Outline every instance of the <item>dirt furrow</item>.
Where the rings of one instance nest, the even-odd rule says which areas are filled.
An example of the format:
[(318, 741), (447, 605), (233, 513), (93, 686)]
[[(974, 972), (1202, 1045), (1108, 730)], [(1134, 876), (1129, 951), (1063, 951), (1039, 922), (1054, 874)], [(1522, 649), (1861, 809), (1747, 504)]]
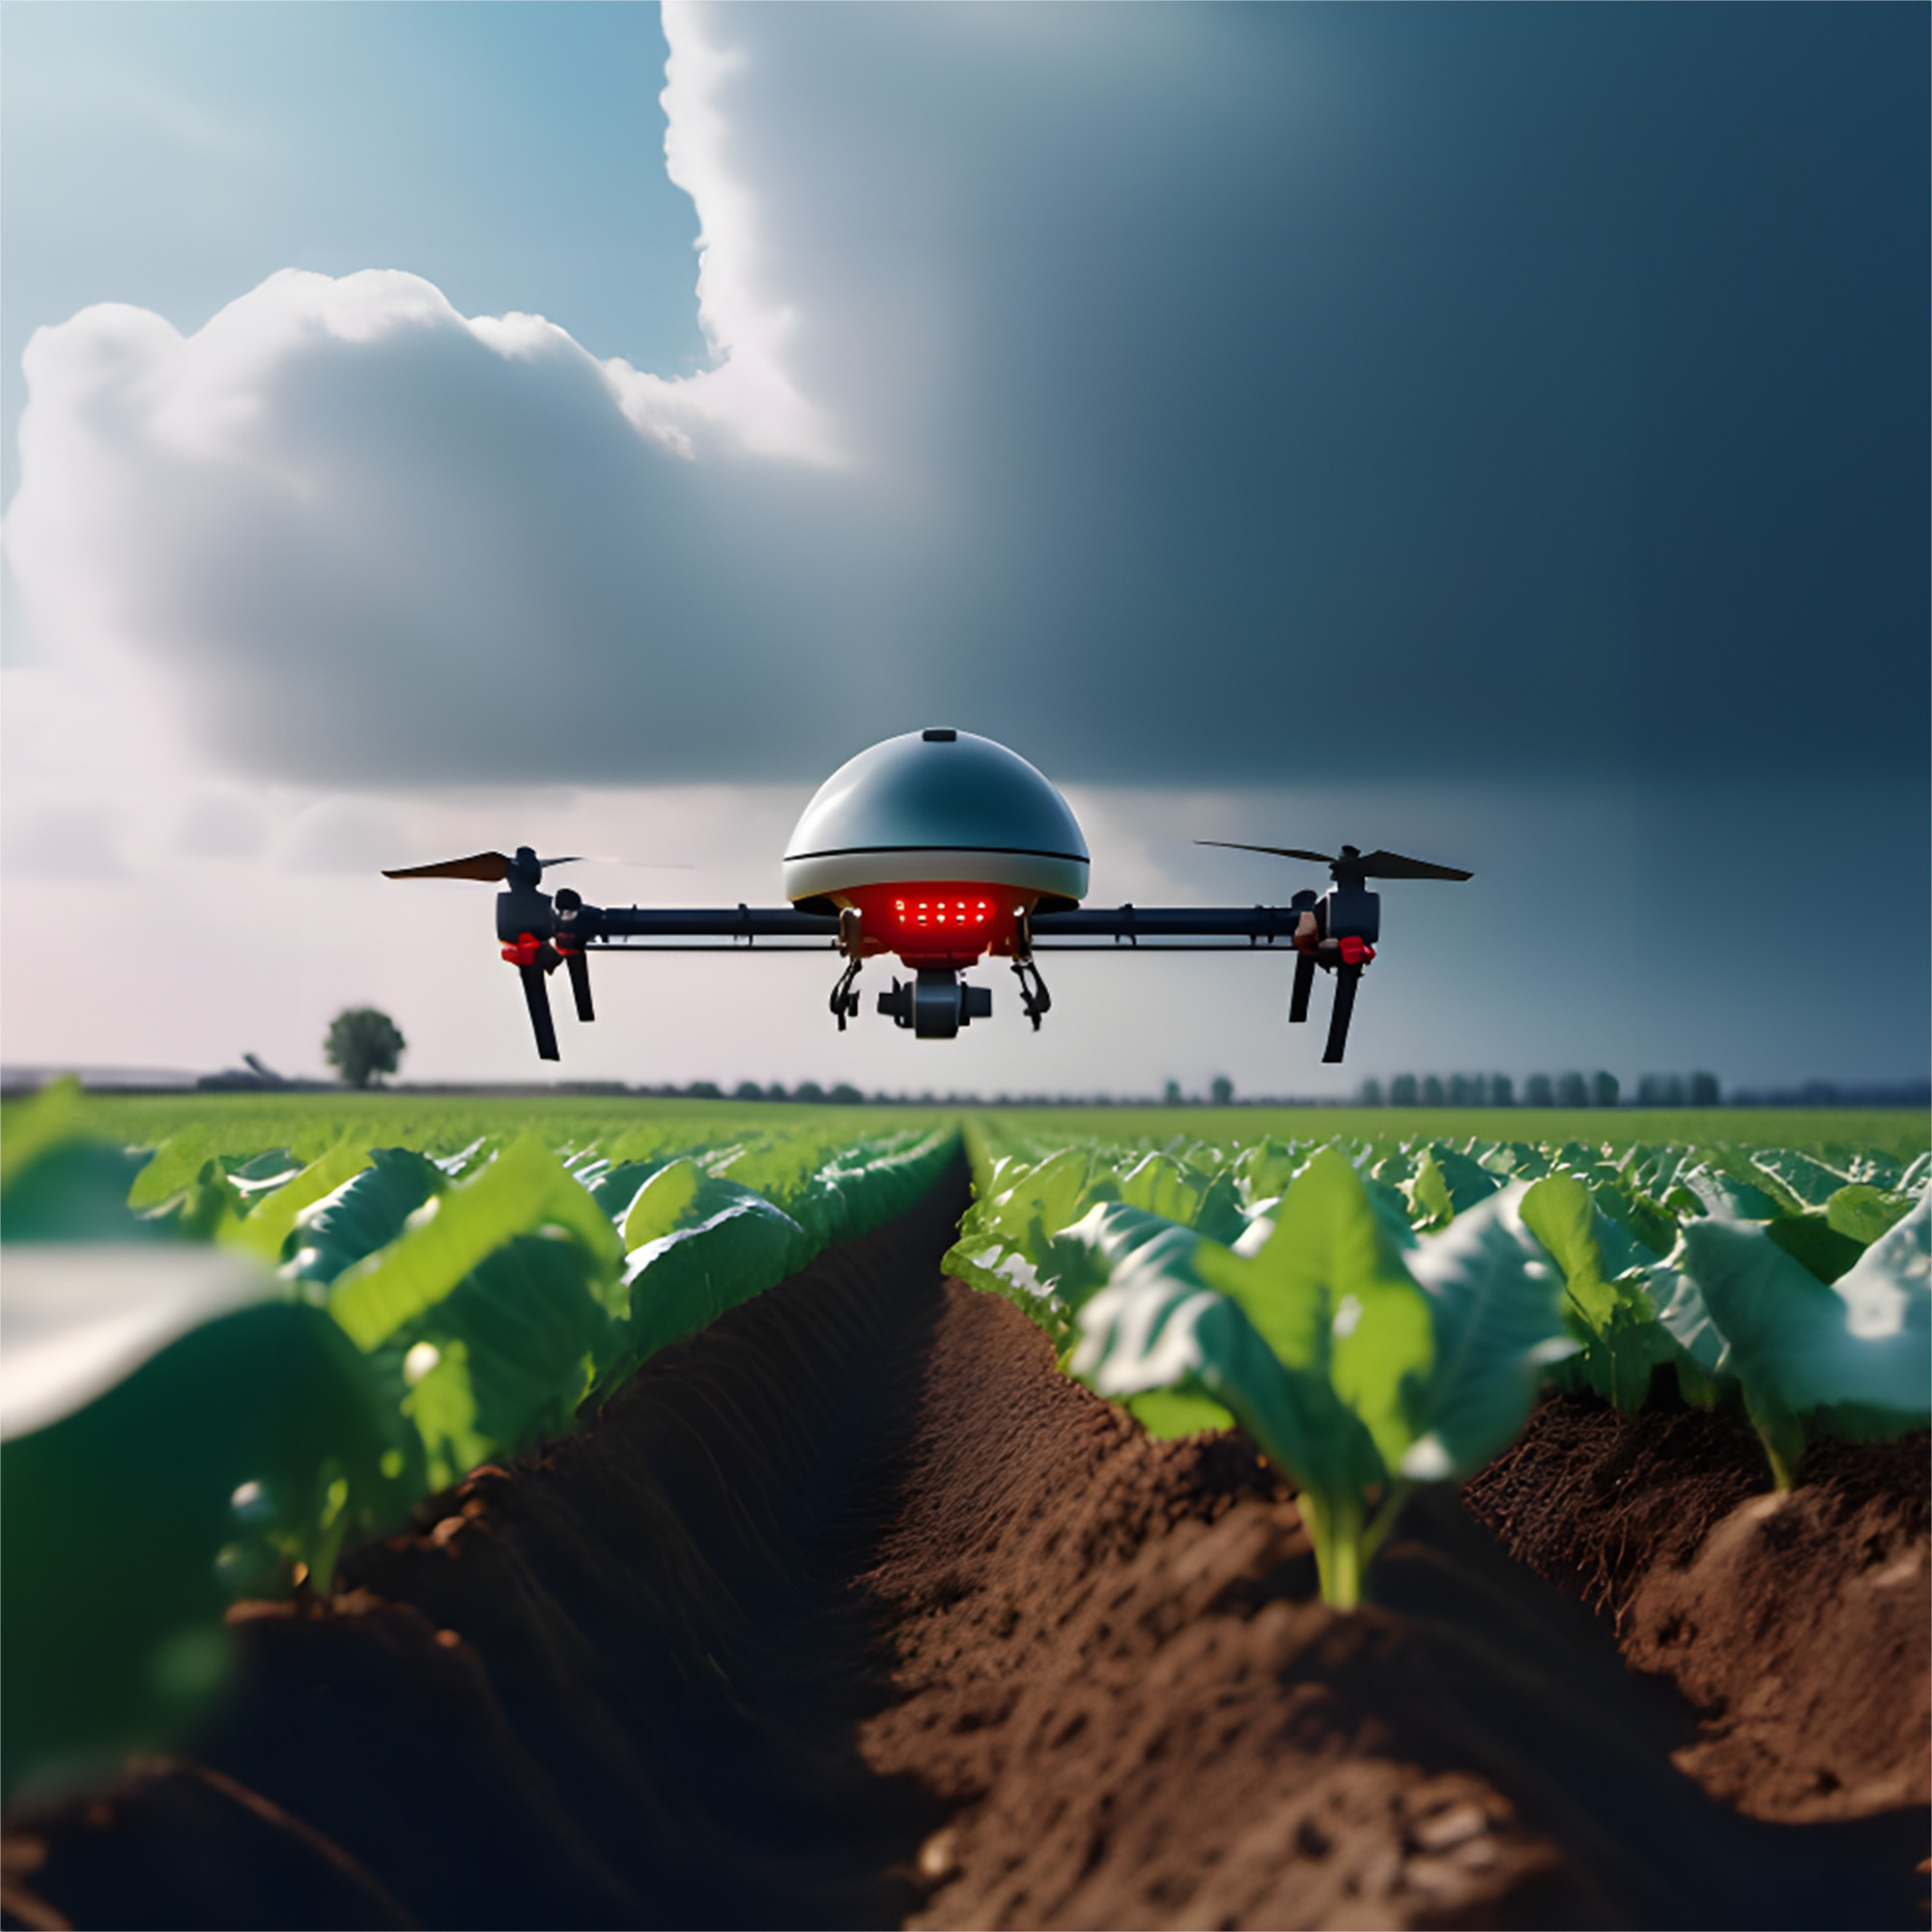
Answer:
[[(0, 1899), (7, 1924), (147, 1925), (1911, 1925), (1924, 1814), (1889, 1801), (1881, 1781), (1819, 1825), (1738, 1816), (1682, 1772), (1702, 1740), (1695, 1712), (1662, 1681), (1633, 1676), (1549, 1541), (1519, 1536), (1520, 1563), (1452, 1497), (1415, 1507), (1375, 1573), (1376, 1605), (1351, 1619), (1322, 1609), (1294, 1503), (1238, 1435), (1163, 1444), (1058, 1374), (1045, 1340), (1009, 1305), (941, 1281), (937, 1266), (963, 1198), (963, 1171), (899, 1223), (844, 1247), (652, 1362), (590, 1426), (504, 1470), (485, 1469), (422, 1511), (411, 1533), (353, 1554), (331, 1598), (241, 1606), (232, 1619), (242, 1668), (220, 1717), (176, 1759), (128, 1765), (116, 1783), (10, 1816)], [(1791, 1739), (1760, 1725), (1753, 1747), (1782, 1762)]]

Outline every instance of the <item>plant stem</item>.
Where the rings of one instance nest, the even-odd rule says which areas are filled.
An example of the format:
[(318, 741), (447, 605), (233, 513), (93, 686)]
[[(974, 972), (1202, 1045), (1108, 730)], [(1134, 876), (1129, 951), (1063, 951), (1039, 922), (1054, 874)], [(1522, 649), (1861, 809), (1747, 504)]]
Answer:
[(1350, 1612), (1359, 1607), (1364, 1565), (1362, 1506), (1358, 1496), (1319, 1498), (1305, 1488), (1297, 1497), (1297, 1505), (1314, 1542), (1321, 1600), (1335, 1610)]

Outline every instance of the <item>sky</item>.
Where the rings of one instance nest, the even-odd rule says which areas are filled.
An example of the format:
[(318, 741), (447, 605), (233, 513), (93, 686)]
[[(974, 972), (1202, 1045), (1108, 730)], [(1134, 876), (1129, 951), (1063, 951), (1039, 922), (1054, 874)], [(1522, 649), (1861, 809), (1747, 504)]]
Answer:
[(0, 8), (0, 307), (7, 499), (0, 1047), (8, 1063), (320, 1068), (321, 1034), (341, 1005), (383, 1004), (410, 1037), (409, 1077), (495, 1080), (538, 1072), (483, 887), (389, 885), (377, 868), (516, 842), (601, 855), (573, 880), (593, 902), (776, 903), (783, 839), (818, 780), (878, 737), (946, 723), (1007, 742), (1063, 784), (1094, 851), (1093, 902), (1281, 902), (1319, 873), (1191, 841), (1381, 845), (1474, 869), (1469, 885), (1392, 885), (1346, 1069), (1320, 1066), (1321, 1027), (1289, 1030), (1281, 961), (1063, 959), (1037, 1037), (996, 971), (996, 1020), (951, 1043), (916, 1042), (870, 1013), (838, 1036), (822, 959), (606, 961), (596, 1028), (563, 1027), (567, 1078), (853, 1081), (871, 1091), (1147, 1092), (1227, 1073), (1240, 1093), (1342, 1094), (1366, 1072), (1715, 1069), (1730, 1087), (1920, 1078), (1928, 1061), (1927, 14), (1892, 7), (694, 6), (8, 0)]

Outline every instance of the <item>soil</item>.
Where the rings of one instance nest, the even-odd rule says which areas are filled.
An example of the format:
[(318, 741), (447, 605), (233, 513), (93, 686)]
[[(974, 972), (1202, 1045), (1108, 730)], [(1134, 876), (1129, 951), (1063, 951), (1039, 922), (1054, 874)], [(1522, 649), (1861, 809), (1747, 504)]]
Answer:
[(1293, 1499), (1237, 1434), (1163, 1443), (1056, 1373), (1048, 1344), (1013, 1308), (938, 1276), (964, 1174), (907, 1217), (841, 1249), (650, 1363), (589, 1426), (503, 1470), (485, 1468), (422, 1509), (409, 1533), (354, 1553), (329, 1597), (237, 1606), (238, 1677), (222, 1711), (178, 1758), (130, 1762), (113, 1783), (9, 1816), (0, 1895), (7, 1925), (1919, 1925), (1926, 1828), (1926, 1444), (1839, 1446), (1814, 1458), (1793, 1497), (1767, 1501), (1754, 1442), (1719, 1419), (1552, 1402), (1467, 1494), (1419, 1497), (1371, 1575), (1372, 1605), (1350, 1618), (1324, 1609)]

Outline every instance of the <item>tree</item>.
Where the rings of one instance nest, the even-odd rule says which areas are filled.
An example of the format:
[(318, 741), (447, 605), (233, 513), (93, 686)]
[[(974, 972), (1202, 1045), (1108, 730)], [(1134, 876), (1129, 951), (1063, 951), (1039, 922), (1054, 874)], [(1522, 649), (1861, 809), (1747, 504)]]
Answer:
[(372, 1008), (343, 1009), (330, 1024), (324, 1044), (324, 1058), (337, 1069), (345, 1083), (363, 1090), (396, 1071), (407, 1042), (387, 1014)]
[(1232, 1103), (1234, 1095), (1234, 1086), (1231, 1078), (1225, 1075), (1216, 1075), (1210, 1083), (1211, 1103), (1218, 1107), (1226, 1107)]
[(1361, 1083), (1356, 1103), (1365, 1107), (1379, 1107), (1383, 1105), (1383, 1092), (1380, 1080), (1371, 1075)]
[(1530, 1075), (1525, 1084), (1525, 1105), (1536, 1108), (1548, 1108), (1553, 1104), (1553, 1094), (1550, 1079), (1547, 1074)]
[(1417, 1077), (1410, 1072), (1392, 1077), (1389, 1088), (1389, 1105), (1406, 1107), (1417, 1105), (1418, 1096)]
[(1169, 1078), (1164, 1085), (1163, 1104), (1170, 1106), (1177, 1106), (1182, 1103), (1181, 1091), (1179, 1082)]
[(1594, 1074), (1592, 1081), (1593, 1104), (1599, 1107), (1616, 1107), (1620, 1096), (1620, 1083), (1614, 1074), (1600, 1070)]
[(1690, 1075), (1689, 1096), (1690, 1104), (1694, 1107), (1715, 1107), (1720, 1104), (1720, 1089), (1717, 1075), (1706, 1071), (1697, 1071)]
[(1589, 1094), (1583, 1076), (1578, 1072), (1569, 1072), (1561, 1075), (1557, 1089), (1557, 1103), (1564, 1108), (1583, 1108), (1589, 1104)]
[(1498, 1073), (1491, 1075), (1490, 1082), (1491, 1105), (1509, 1108), (1515, 1104), (1514, 1083), (1510, 1075)]
[(1422, 1088), (1422, 1104), (1431, 1107), (1442, 1107), (1445, 1103), (1445, 1094), (1442, 1081), (1438, 1076), (1432, 1074), (1423, 1077)]

